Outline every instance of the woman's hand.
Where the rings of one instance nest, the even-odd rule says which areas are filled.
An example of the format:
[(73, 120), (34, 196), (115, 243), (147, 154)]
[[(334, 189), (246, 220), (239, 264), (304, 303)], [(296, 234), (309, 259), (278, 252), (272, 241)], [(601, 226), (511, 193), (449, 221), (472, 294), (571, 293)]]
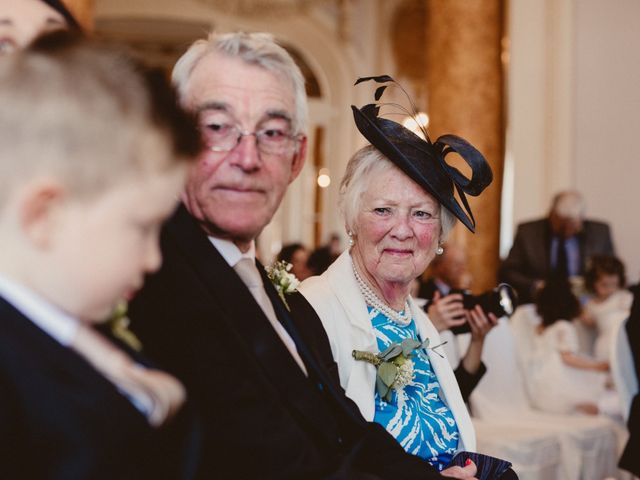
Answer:
[(477, 472), (477, 468), (474, 462), (469, 459), (464, 467), (456, 466), (450, 467), (440, 472), (442, 476), (452, 478), (461, 479), (478, 480), (475, 476)]
[(439, 291), (436, 291), (432, 300), (427, 310), (428, 315), (433, 324), (439, 332), (458, 326), (463, 325), (467, 320), (465, 317), (465, 312), (462, 301), (463, 299), (462, 295), (458, 293), (452, 294), (442, 297)]

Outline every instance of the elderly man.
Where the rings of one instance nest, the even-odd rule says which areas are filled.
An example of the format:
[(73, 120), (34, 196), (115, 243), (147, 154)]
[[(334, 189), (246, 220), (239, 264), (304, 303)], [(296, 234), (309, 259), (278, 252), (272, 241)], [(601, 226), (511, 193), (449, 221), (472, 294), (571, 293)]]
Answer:
[[(366, 423), (335, 381), (337, 375), (325, 334), (314, 312), (299, 294), (290, 295), (284, 305), (255, 257), (255, 238), (272, 218), (290, 182), (294, 180), (303, 166), (306, 144), (305, 130), (306, 100), (302, 76), (289, 55), (265, 34), (226, 34), (196, 42), (177, 63), (173, 76), (184, 104), (197, 115), (205, 146), (198, 164), (189, 177), (181, 206), (162, 233), (163, 266), (133, 301), (130, 310), (132, 324), (149, 354), (185, 382), (192, 405), (201, 418), (201, 436), (193, 439), (201, 459), (195, 467), (197, 478), (270, 479), (377, 479), (441, 478), (427, 463), (405, 453), (380, 426)], [(449, 471), (453, 478), (471, 478), (475, 472), (474, 465)]]
[(577, 191), (562, 191), (554, 197), (548, 217), (519, 225), (512, 248), (501, 266), (500, 275), (501, 280), (510, 284), (518, 291), (520, 303), (531, 302), (536, 291), (544, 285), (544, 280), (550, 276), (574, 277), (583, 275), (587, 260), (594, 254), (615, 254), (608, 224), (584, 219), (584, 202), (582, 197)]

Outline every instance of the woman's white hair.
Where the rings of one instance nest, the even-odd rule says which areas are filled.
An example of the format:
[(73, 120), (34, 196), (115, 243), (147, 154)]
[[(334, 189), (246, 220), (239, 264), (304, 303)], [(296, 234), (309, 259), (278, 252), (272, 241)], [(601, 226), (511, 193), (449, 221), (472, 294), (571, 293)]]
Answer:
[[(356, 219), (361, 209), (361, 200), (369, 185), (372, 178), (392, 169), (398, 169), (395, 165), (377, 149), (371, 145), (367, 145), (356, 152), (348, 162), (340, 187), (339, 205), (345, 221), (347, 231), (357, 235)], [(455, 216), (440, 204), (440, 214), (439, 214), (441, 230), (440, 243), (444, 242), (456, 222)], [(404, 175), (399, 169), (400, 173)]]
[(208, 54), (217, 52), (233, 58), (238, 58), (248, 64), (257, 66), (275, 74), (290, 82), (294, 93), (295, 115), (292, 126), (295, 134), (306, 133), (308, 111), (304, 77), (289, 53), (282, 47), (276, 43), (272, 35), (265, 33), (250, 33), (238, 32), (222, 34), (212, 32), (207, 39), (196, 40), (177, 62), (172, 73), (172, 80), (181, 99), (185, 98), (190, 77), (197, 64)]

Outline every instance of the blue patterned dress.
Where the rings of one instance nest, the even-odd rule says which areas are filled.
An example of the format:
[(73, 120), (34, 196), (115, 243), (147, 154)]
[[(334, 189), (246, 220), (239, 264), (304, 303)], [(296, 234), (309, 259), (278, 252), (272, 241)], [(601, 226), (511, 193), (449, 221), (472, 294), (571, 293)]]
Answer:
[[(440, 385), (427, 356), (423, 351), (415, 351), (412, 360), (414, 364), (414, 379), (402, 391), (392, 390), (392, 399), (389, 404), (375, 392), (375, 410), (374, 421), (384, 426), (389, 433), (395, 437), (400, 444), (408, 453), (421, 457), (440, 470), (451, 460), (458, 446), (459, 434), (452, 412), (439, 396)], [(406, 326), (399, 325), (372, 307), (368, 306), (369, 317), (375, 332), (378, 347), (381, 352), (392, 343), (408, 338), (423, 341), (418, 336), (415, 320)]]

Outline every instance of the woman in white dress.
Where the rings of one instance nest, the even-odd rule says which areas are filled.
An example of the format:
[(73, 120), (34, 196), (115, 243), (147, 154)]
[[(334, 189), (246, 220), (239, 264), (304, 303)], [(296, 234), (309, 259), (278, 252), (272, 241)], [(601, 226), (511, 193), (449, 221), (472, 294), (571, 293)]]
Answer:
[(628, 318), (633, 298), (632, 293), (624, 288), (626, 283), (624, 264), (617, 257), (602, 255), (592, 257), (590, 265), (585, 275), (585, 285), (591, 295), (584, 307), (584, 311), (579, 319), (586, 325), (596, 329), (597, 335), (594, 346), (594, 358), (609, 362), (610, 349), (613, 337), (620, 323)]
[(609, 363), (578, 354), (578, 340), (576, 330), (571, 320), (580, 314), (580, 305), (566, 280), (552, 280), (547, 282), (537, 297), (537, 311), (541, 318), (533, 344), (531, 356), (527, 364), (528, 371), (526, 376), (528, 391), (534, 406), (541, 410), (557, 413), (580, 412), (594, 414), (598, 413), (600, 400), (607, 396), (606, 380)]

